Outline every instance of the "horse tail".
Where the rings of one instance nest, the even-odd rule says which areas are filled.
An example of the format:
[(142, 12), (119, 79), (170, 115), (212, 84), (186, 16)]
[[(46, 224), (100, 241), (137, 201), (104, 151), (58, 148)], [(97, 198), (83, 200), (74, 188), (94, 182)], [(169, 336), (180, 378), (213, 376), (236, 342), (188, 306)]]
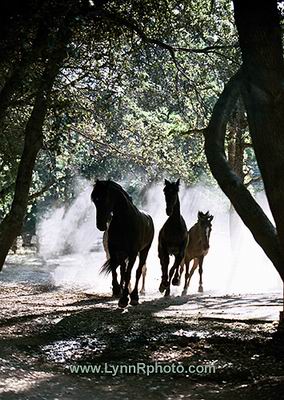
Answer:
[(115, 255), (111, 256), (110, 257), (102, 266), (100, 272), (101, 273), (103, 273), (108, 274), (116, 270), (118, 266), (123, 264), (124, 263), (128, 261), (127, 253), (126, 253), (122, 251), (120, 252), (116, 252)]
[(104, 274), (103, 273), (107, 275), (110, 273), (115, 269), (116, 269), (116, 263), (115, 265), (113, 261), (110, 257), (102, 266), (100, 272), (100, 274)]

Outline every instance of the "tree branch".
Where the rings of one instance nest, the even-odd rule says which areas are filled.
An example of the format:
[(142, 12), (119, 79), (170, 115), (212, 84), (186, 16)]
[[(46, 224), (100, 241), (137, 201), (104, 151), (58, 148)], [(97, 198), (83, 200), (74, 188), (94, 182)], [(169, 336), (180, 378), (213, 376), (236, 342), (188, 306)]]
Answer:
[[(188, 136), (192, 134), (204, 134), (207, 128), (192, 128), (194, 129), (189, 129), (185, 131), (182, 131), (178, 132), (180, 135), (184, 136)], [(172, 132), (171, 130), (170, 134)]]
[(46, 192), (53, 186), (63, 180), (66, 179), (66, 176), (64, 176), (58, 179), (53, 178), (44, 186), (38, 191), (33, 193), (29, 195), (28, 202), (31, 203), (32, 203), (33, 200), (39, 197)]
[[(184, 75), (186, 79), (190, 80), (189, 78), (176, 58), (176, 52), (195, 53), (203, 54), (214, 53), (218, 54), (216, 51), (225, 49), (234, 48), (238, 48), (238, 42), (230, 45), (212, 45), (201, 48), (176, 47), (164, 42), (160, 39), (149, 37), (137, 23), (137, 22), (128, 16), (126, 17), (100, 9), (89, 13), (89, 16), (97, 16), (99, 15), (114, 22), (120, 26), (124, 26), (128, 28), (139, 36), (141, 40), (145, 43), (156, 45), (168, 51), (169, 52), (174, 63), (178, 70)], [(222, 54), (218, 53), (219, 56), (223, 56)]]

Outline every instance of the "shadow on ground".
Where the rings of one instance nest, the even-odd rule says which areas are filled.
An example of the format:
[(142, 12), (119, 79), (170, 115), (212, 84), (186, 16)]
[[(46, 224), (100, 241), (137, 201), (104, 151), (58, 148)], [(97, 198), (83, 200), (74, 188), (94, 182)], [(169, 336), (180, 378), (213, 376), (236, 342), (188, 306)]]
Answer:
[[(281, 399), (284, 387), (283, 337), (275, 336), (276, 324), (270, 321), (243, 320), (209, 318), (195, 310), (207, 307), (218, 312), (229, 307), (243, 307), (249, 300), (238, 297), (222, 297), (216, 298), (194, 295), (166, 299), (162, 298), (146, 300), (137, 307), (130, 307), (125, 310), (117, 309), (117, 302), (106, 297), (88, 296), (82, 293), (66, 291), (51, 287), (18, 285), (4, 287), (1, 296), (2, 306), (0, 323), (1, 337), (0, 343), (1, 379), (0, 387), (1, 399), (91, 399), (177, 399), (181, 398), (200, 399)], [(169, 365), (180, 365), (185, 369), (182, 373), (159, 371), (154, 374), (107, 372), (105, 363), (118, 367), (142, 364), (155, 366), (155, 362), (162, 366)], [(88, 366), (99, 365), (103, 369), (98, 373), (71, 373), (71, 366)], [(215, 373), (188, 373), (188, 366), (203, 366), (207, 365), (214, 366)], [(252, 296), (249, 301), (251, 305), (260, 307), (267, 302), (263, 297)], [(278, 299), (271, 299), (271, 305), (278, 304)]]

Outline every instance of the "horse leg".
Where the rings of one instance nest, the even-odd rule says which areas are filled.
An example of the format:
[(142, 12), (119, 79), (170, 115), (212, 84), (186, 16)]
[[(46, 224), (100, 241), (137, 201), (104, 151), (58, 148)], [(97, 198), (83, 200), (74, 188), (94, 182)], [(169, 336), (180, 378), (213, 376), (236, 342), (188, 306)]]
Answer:
[(185, 280), (185, 284), (183, 292), (183, 295), (185, 295), (187, 294), (187, 290), (189, 286), (191, 278), (194, 272), (198, 266), (199, 262), (199, 259), (195, 258), (194, 257), (194, 262), (192, 267), (189, 273), (188, 272), (189, 268), (189, 264), (190, 260), (189, 260), (187, 265), (186, 263), (186, 269)]
[(142, 286), (140, 292), (140, 294), (144, 295), (145, 293), (145, 281), (147, 269), (146, 265), (145, 263), (142, 269)]
[(120, 277), (121, 275), (120, 283), (121, 293), (123, 289), (123, 284), (125, 275), (126, 267), (126, 263), (124, 260), (122, 263), (121, 261), (120, 268)]
[(170, 294), (170, 286), (172, 278), (174, 273), (178, 273), (176, 272), (179, 268), (180, 264), (181, 263), (184, 256), (184, 254), (177, 254), (179, 255), (175, 256), (175, 261), (173, 265), (170, 270), (169, 277), (169, 284), (166, 290), (165, 295), (165, 296), (169, 296)]
[[(130, 304), (133, 305), (137, 305), (139, 300), (138, 291), (138, 286), (142, 271), (145, 264), (148, 253), (150, 247), (146, 247), (148, 248), (142, 250), (139, 255), (139, 264), (136, 273), (136, 279), (135, 286), (130, 296), (131, 297), (131, 301)], [(143, 282), (143, 286), (144, 288), (144, 284)]]
[[(181, 278), (184, 271), (185, 266), (186, 262), (185, 261), (185, 257), (184, 257), (180, 264), (179, 273), (179, 286), (180, 284)], [(188, 271), (188, 266), (187, 269)]]
[(162, 278), (161, 283), (159, 289), (160, 292), (162, 293), (167, 289), (169, 285), (168, 278), (168, 272), (169, 258), (169, 254), (163, 249), (159, 248), (159, 255), (162, 271)]
[(183, 270), (183, 265), (185, 264), (181, 264), (184, 262), (182, 261), (180, 265), (176, 269), (176, 271), (172, 280), (172, 285), (175, 286), (179, 286), (180, 284), (181, 274), (182, 276)]
[(134, 255), (136, 256), (133, 256), (129, 257), (129, 258), (126, 270), (124, 275), (124, 279), (122, 295), (120, 298), (118, 303), (119, 307), (124, 308), (128, 305), (129, 300), (128, 296), (129, 294), (129, 285), (131, 277), (131, 272), (137, 256), (137, 254)]
[(104, 252), (105, 250), (107, 261), (110, 257), (110, 256), (108, 244), (108, 230), (106, 230), (107, 231), (104, 231), (103, 238), (103, 242)]
[(203, 268), (203, 264), (204, 256), (200, 256), (202, 257), (199, 257), (199, 276), (200, 274), (199, 285), (198, 292), (203, 292), (203, 284), (202, 280)]
[(119, 297), (121, 293), (121, 287), (118, 282), (117, 278), (117, 274), (116, 269), (113, 269), (112, 272), (112, 289), (113, 297)]
[[(191, 260), (190, 259), (186, 259), (185, 261), (184, 259), (185, 268), (184, 283), (184, 287), (181, 295), (184, 296), (188, 295), (187, 294), (187, 291), (189, 283), (188, 281), (189, 273), (188, 274), (189, 269), (189, 265)], [(182, 269), (183, 271), (184, 266), (183, 264)]]
[(180, 266), (180, 274), (179, 279), (181, 279), (184, 269), (185, 262), (185, 258), (184, 258), (181, 263)]

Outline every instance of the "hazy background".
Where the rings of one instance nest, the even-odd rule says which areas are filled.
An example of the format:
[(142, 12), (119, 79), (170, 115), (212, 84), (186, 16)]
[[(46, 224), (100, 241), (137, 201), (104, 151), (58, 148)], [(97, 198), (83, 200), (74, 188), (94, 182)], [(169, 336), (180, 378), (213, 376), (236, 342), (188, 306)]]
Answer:
[[(209, 252), (204, 261), (203, 285), (205, 293), (218, 293), (223, 294), (281, 292), (282, 288), (280, 278), (272, 265), (234, 211), (230, 210), (229, 202), (220, 190), (199, 185), (188, 189), (181, 187), (180, 192), (181, 210), (187, 224), (188, 230), (197, 220), (197, 212), (209, 210), (214, 216)], [(90, 199), (92, 186), (88, 181), (78, 180), (78, 194), (70, 207), (55, 208), (42, 217), (37, 229), (40, 242), (40, 255), (46, 264), (55, 266), (53, 277), (56, 285), (61, 285), (72, 288), (80, 288), (86, 292), (99, 293), (111, 293), (111, 276), (100, 275), (99, 270), (105, 260), (105, 256), (102, 246), (102, 233), (96, 229), (96, 213), (95, 208)], [(167, 217), (165, 211), (165, 203), (162, 184), (157, 184), (148, 190), (144, 210), (150, 213), (153, 218), (155, 226), (155, 238), (148, 257), (147, 264), (146, 293), (159, 295), (158, 289), (160, 281), (161, 271), (159, 260), (157, 254), (157, 236), (160, 229)], [(196, 293), (198, 288), (198, 276), (197, 270), (192, 279), (188, 293)], [(267, 205), (264, 193), (259, 193), (257, 197), (258, 202), (267, 210)], [(174, 288), (173, 293), (180, 294), (184, 283), (184, 277), (182, 277), (182, 287)]]

